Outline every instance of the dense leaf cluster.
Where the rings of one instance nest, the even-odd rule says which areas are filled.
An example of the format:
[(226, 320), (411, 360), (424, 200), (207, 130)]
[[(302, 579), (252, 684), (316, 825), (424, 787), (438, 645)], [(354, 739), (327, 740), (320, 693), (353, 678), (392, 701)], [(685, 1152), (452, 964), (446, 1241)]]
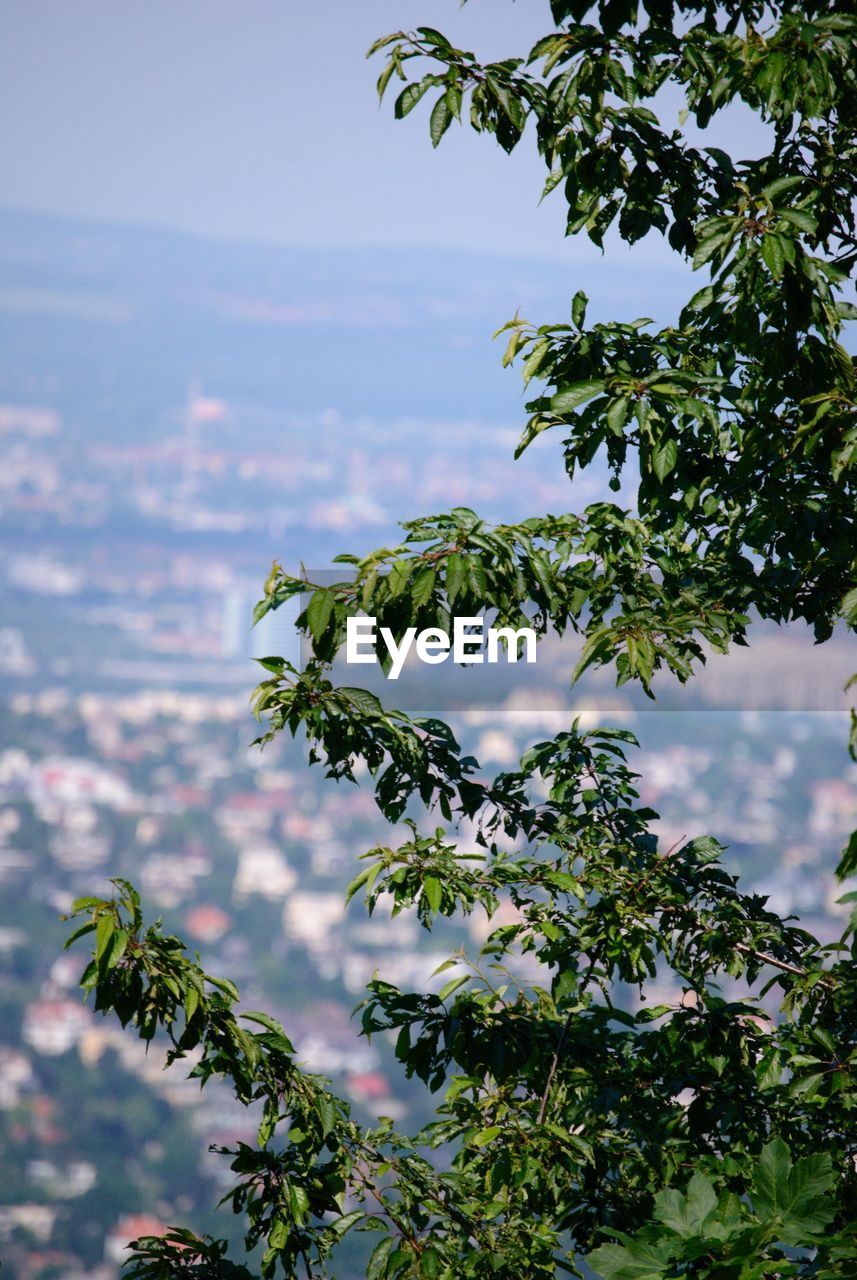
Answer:
[[(628, 1260), (657, 1246), (666, 1276), (673, 1258), (716, 1241), (724, 1259), (776, 1259), (806, 1219), (802, 1200), (786, 1212), (755, 1195), (764, 1161), (813, 1161), (825, 1178), (824, 1241), (809, 1233), (802, 1241), (828, 1268), (794, 1273), (844, 1276), (857, 1187), (857, 1048), (854, 1043), (857, 945), (852, 924), (837, 945), (824, 946), (741, 891), (718, 863), (719, 846), (705, 837), (662, 851), (648, 828), (655, 815), (640, 807), (622, 749), (630, 734), (571, 730), (528, 751), (516, 772), (498, 780), (481, 852), (460, 854), (444, 829), (370, 852), (348, 892), (398, 911), (415, 905), (426, 928), (439, 916), (513, 904), (518, 921), (495, 928), (477, 956), (455, 953), (443, 967), (451, 975), (436, 994), (403, 992), (380, 977), (370, 983), (361, 1018), (366, 1035), (395, 1031), (396, 1053), (406, 1071), (442, 1095), (433, 1121), (417, 1136), (360, 1129), (321, 1081), (302, 1072), (282, 1027), (260, 1012), (237, 1013), (233, 984), (204, 974), (177, 940), (143, 924), (137, 895), (120, 881), (116, 899), (75, 903), (97, 945), (84, 979), (98, 1006), (134, 1023), (147, 1040), (161, 1027), (171, 1040), (171, 1060), (191, 1055), (201, 1084), (214, 1075), (230, 1078), (240, 1101), (263, 1103), (258, 1146), (229, 1151), (237, 1184), (226, 1200), (249, 1217), (248, 1247), (266, 1241), (262, 1275), (295, 1274), (302, 1259), (312, 1276), (347, 1230), (379, 1232), (374, 1275), (482, 1276), (516, 1277), (574, 1270), (574, 1257), (614, 1235), (592, 1258), (604, 1276), (641, 1276)], [(175, 1238), (148, 1242), (136, 1258), (134, 1275), (230, 1274), (211, 1254), (203, 1272), (189, 1270), (220, 1244)], [(782, 1020), (771, 1020), (758, 998), (772, 987), (779, 990)], [(682, 996), (669, 1004), (656, 997), (670, 973)], [(673, 1239), (681, 1212), (690, 1224)]]
[[(541, 383), (520, 448), (549, 428), (564, 430), (565, 462), (570, 476), (605, 455), (617, 481), (627, 467), (636, 470), (640, 605), (649, 605), (646, 574), (665, 575), (672, 599), (679, 585), (688, 593), (675, 621), (680, 634), (708, 637), (712, 610), (723, 610), (725, 634), (740, 637), (748, 608), (777, 621), (805, 617), (824, 639), (837, 619), (857, 620), (855, 511), (857, 456), (854, 367), (841, 341), (843, 327), (857, 312), (845, 295), (857, 261), (853, 191), (857, 105), (857, 21), (846, 4), (763, 4), (609, 3), (552, 4), (553, 17), (564, 26), (538, 42), (527, 57), (484, 66), (430, 27), (386, 37), (374, 46), (388, 55), (379, 91), (427, 60), (432, 70), (406, 84), (396, 100), (396, 115), (406, 115), (426, 93), (437, 94), (430, 121), (435, 142), (470, 102), (470, 123), (511, 151), (532, 121), (538, 147), (549, 168), (548, 189), (562, 188), (569, 206), (568, 227), (602, 245), (609, 228), (631, 244), (653, 230), (710, 279), (689, 298), (676, 323), (660, 330), (634, 317), (586, 327), (586, 297), (576, 294), (568, 323), (533, 326), (513, 319), (506, 359), (522, 358), (524, 380)], [(758, 160), (736, 160), (717, 148), (697, 148), (643, 104), (671, 84), (680, 90), (697, 125), (736, 102), (752, 110), (769, 126), (771, 146)], [(611, 530), (628, 515), (615, 507), (593, 530), (587, 520), (571, 540), (573, 557), (617, 558)], [(627, 614), (620, 601), (600, 648), (602, 662), (626, 652)], [(686, 679), (687, 667), (653, 626), (649, 636), (654, 659)], [(631, 671), (648, 676), (648, 652), (639, 666), (629, 655)]]

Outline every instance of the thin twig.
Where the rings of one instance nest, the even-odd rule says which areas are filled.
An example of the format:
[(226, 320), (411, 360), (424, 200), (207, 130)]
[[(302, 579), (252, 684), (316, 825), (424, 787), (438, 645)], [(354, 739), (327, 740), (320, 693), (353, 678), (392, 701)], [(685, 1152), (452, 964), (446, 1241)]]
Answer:
[(572, 1021), (573, 1011), (570, 1011), (566, 1019), (555, 1052), (552, 1059), (544, 1089), (541, 1097), (537, 1120), (537, 1124), (541, 1125), (544, 1121), (549, 1097), (556, 1071)]
[[(537, 1116), (537, 1124), (541, 1125), (545, 1119), (550, 1092), (558, 1066), (571, 1025), (575, 1010), (573, 1008), (567, 1016), (560, 1035), (550, 1066), (544, 1089), (540, 1101), (539, 1110)], [(588, 984), (595, 965), (595, 956), (592, 955), (578, 994), (582, 993)]]
[(770, 954), (760, 951), (741, 943), (735, 943), (735, 950), (759, 961), (777, 968), (784, 972), (800, 977), (808, 977), (808, 971), (803, 968), (778, 959)]

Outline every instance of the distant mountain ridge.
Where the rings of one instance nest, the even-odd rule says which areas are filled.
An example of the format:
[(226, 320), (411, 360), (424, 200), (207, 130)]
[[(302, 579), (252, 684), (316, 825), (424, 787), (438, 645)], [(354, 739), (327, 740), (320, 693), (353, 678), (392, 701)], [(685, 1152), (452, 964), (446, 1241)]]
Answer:
[(567, 269), (549, 260), (423, 248), (369, 247), (314, 249), (210, 239), (185, 232), (0, 209), (0, 399), (17, 399), (34, 387), (65, 387), (73, 398), (85, 398), (90, 417), (116, 417), (108, 386), (122, 387), (123, 403), (143, 420), (164, 397), (176, 399), (191, 373), (219, 394), (307, 411), (333, 404), (349, 414), (409, 414), (415, 416), (521, 420), (520, 380), (500, 370), (500, 349), (489, 337), (517, 309), (537, 323), (564, 321), (573, 292), (582, 286), (593, 294), (593, 313), (660, 314), (681, 299), (681, 275), (643, 264), (635, 273), (573, 265), (572, 249)]

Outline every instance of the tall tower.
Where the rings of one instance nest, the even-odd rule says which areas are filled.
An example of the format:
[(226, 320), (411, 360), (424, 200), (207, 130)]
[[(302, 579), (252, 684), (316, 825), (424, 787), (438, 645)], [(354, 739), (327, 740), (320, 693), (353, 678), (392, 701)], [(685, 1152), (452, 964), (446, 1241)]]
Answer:
[(274, 656), (282, 657), (297, 666), (300, 659), (300, 644), (294, 623), (301, 608), (296, 600), (289, 601), (276, 611), (267, 615), (253, 628), (252, 621), (253, 608), (259, 596), (258, 589), (254, 591), (247, 587), (233, 587), (224, 592), (222, 603), (221, 626), (221, 648), (224, 659), (238, 661)]
[(292, 599), (275, 611), (266, 615), (253, 630), (250, 637), (250, 656), (256, 658), (275, 656), (282, 657), (298, 667), (300, 659), (300, 649), (299, 636), (295, 629), (295, 622), (301, 607), (297, 599)]

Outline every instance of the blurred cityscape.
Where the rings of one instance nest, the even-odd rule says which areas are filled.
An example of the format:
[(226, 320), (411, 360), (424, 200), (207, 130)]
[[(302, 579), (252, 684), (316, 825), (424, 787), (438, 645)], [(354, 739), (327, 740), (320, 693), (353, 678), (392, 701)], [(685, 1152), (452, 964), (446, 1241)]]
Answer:
[[(479, 946), (489, 927), (484, 915), (425, 934), (412, 916), (345, 910), (342, 896), (359, 856), (380, 839), (393, 843), (365, 789), (327, 782), (297, 744), (281, 740), (260, 752), (247, 700), (260, 671), (252, 657), (297, 652), (289, 617), (275, 614), (251, 631), (251, 609), (274, 556), (293, 569), (396, 539), (396, 520), (460, 504), (505, 521), (602, 497), (597, 474), (570, 494), (557, 441), (510, 463), (522, 416), (517, 388), (486, 337), (520, 303), (545, 321), (562, 315), (574, 282), (539, 264), (511, 264), (499, 284), (495, 261), (365, 253), (332, 260), (65, 221), (0, 214), (0, 770), (0, 1244), (9, 1280), (115, 1280), (129, 1239), (174, 1224), (237, 1235), (227, 1211), (212, 1212), (231, 1175), (209, 1146), (254, 1140), (253, 1118), (216, 1082), (204, 1090), (82, 1002), (77, 986), (84, 951), (63, 954), (63, 914), (77, 895), (108, 893), (111, 875), (134, 881), (148, 910), (200, 952), (206, 968), (237, 980), (246, 1001), (280, 1016), (306, 1065), (331, 1077), (362, 1117), (385, 1115), (415, 1126), (428, 1114), (423, 1088), (397, 1071), (390, 1043), (362, 1040), (350, 1015), (374, 969), (398, 984), (425, 988), (435, 967), (462, 943)], [(453, 727), (486, 768), (507, 768), (528, 745), (581, 715), (584, 723), (630, 724), (643, 744), (633, 761), (665, 842), (710, 832), (728, 845), (727, 863), (781, 912), (792, 912), (826, 939), (842, 927), (832, 869), (857, 817), (857, 768), (847, 758), (844, 683), (857, 664), (844, 639), (816, 654), (802, 633), (761, 631), (752, 649), (715, 660), (686, 692), (667, 687), (659, 709), (601, 679), (570, 692), (571, 650), (554, 643), (548, 664), (502, 698), (456, 710)], [(627, 306), (637, 315), (648, 286), (644, 277), (630, 284)]]

